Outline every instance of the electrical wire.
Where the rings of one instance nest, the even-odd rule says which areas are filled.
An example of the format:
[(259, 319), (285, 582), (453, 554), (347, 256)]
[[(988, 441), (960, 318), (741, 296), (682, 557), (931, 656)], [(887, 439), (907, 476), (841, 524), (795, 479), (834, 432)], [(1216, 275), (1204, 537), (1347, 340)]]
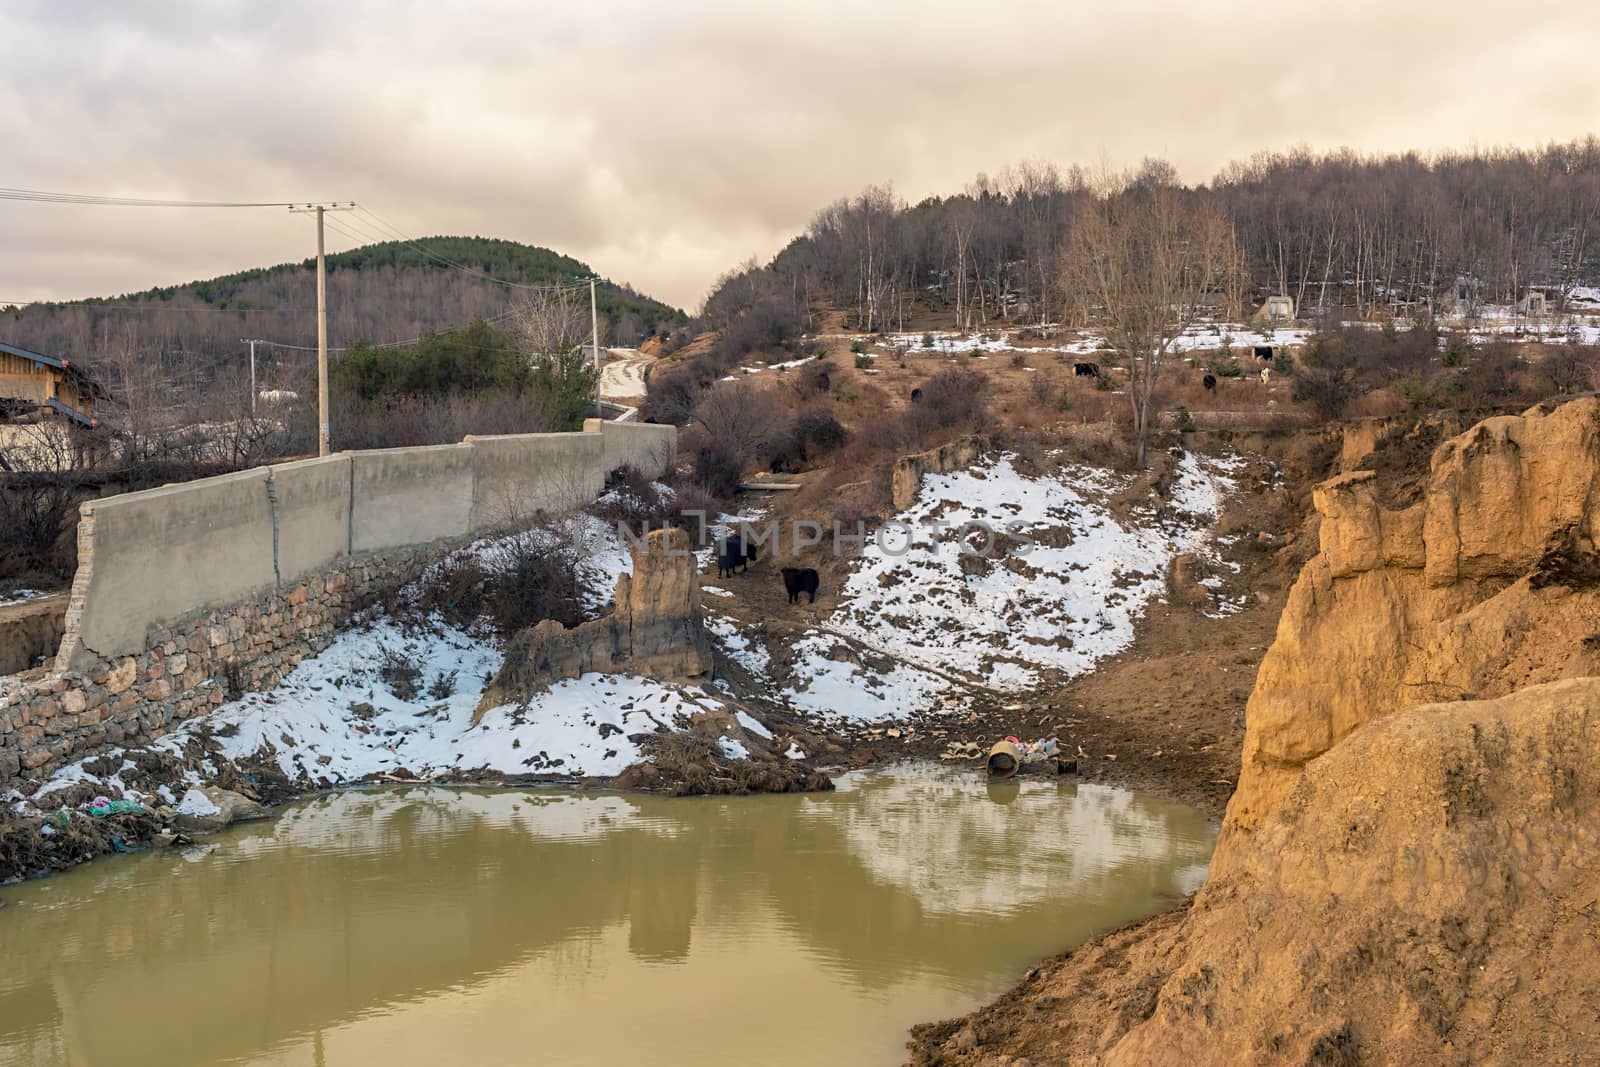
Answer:
[(222, 201), (187, 200), (110, 196), (54, 192), (5, 187), (0, 187), (0, 200), (6, 200), (98, 206), (187, 208), (234, 208), (293, 207), (298, 205), (292, 202)]

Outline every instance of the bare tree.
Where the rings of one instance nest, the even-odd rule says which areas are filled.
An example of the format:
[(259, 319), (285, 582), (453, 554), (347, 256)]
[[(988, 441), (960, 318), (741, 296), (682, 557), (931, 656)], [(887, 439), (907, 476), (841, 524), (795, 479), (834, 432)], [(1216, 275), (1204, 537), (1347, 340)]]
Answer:
[(1158, 382), (1176, 340), (1208, 310), (1210, 297), (1223, 283), (1231, 263), (1232, 230), (1213, 201), (1152, 178), (1149, 163), (1137, 182), (1124, 177), (1107, 177), (1079, 213), (1062, 253), (1064, 289), (1088, 305), (1090, 314), (1099, 320), (1108, 341), (1129, 366), (1128, 395), (1132, 415), (1137, 464), (1145, 466)]
[(577, 288), (523, 290), (510, 311), (510, 324), (522, 350), (530, 359), (564, 354), (587, 342), (592, 334), (587, 292)]

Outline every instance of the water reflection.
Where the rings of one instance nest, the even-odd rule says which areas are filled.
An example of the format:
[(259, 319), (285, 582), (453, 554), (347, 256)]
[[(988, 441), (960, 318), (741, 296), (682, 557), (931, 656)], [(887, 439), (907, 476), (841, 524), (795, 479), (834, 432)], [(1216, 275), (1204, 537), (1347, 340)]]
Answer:
[(1033, 960), (1158, 907), (1203, 877), (1212, 831), (1195, 812), (1119, 791), (1032, 781), (995, 795), (978, 780), (935, 768), (852, 775), (835, 795), (689, 800), (548, 793), (467, 793), (430, 789), (344, 794), (299, 804), (277, 820), (229, 832), (216, 850), (191, 862), (169, 853), (106, 861), (54, 879), (0, 890), (0, 1062), (334, 1063), (493, 1060), (605, 1063), (647, 1045), (653, 1062), (895, 1059), (907, 1024), (959, 1009), (1002, 986)]

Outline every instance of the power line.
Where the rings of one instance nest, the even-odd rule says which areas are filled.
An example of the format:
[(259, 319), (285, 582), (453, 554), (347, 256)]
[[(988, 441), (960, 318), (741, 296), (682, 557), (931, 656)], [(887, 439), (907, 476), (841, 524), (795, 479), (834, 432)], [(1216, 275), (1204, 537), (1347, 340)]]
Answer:
[(191, 208), (239, 208), (294, 207), (294, 202), (214, 201), (147, 198), (54, 192), (5, 187), (0, 187), (0, 200), (6, 200), (83, 205), (88, 206)]

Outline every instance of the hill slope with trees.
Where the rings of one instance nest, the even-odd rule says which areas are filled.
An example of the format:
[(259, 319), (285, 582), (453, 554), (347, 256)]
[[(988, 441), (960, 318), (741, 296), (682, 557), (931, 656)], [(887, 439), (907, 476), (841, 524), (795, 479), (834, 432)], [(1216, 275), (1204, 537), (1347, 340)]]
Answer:
[[(156, 356), (175, 373), (204, 381), (215, 364), (240, 365), (241, 337), (263, 338), (286, 345), (310, 347), (316, 344), (314, 259), (246, 270), (209, 279), (111, 297), (0, 309), (0, 339), (39, 352), (70, 355), (89, 367), (116, 362), (113, 355), (132, 349), (144, 357)], [(463, 327), (475, 319), (497, 319), (511, 311), (524, 287), (573, 283), (596, 273), (585, 263), (550, 250), (511, 241), (476, 237), (432, 237), (369, 245), (327, 256), (330, 345), (380, 344)], [(683, 312), (617, 283), (602, 280), (596, 290), (603, 335), (613, 343), (632, 344), (686, 321)]]

